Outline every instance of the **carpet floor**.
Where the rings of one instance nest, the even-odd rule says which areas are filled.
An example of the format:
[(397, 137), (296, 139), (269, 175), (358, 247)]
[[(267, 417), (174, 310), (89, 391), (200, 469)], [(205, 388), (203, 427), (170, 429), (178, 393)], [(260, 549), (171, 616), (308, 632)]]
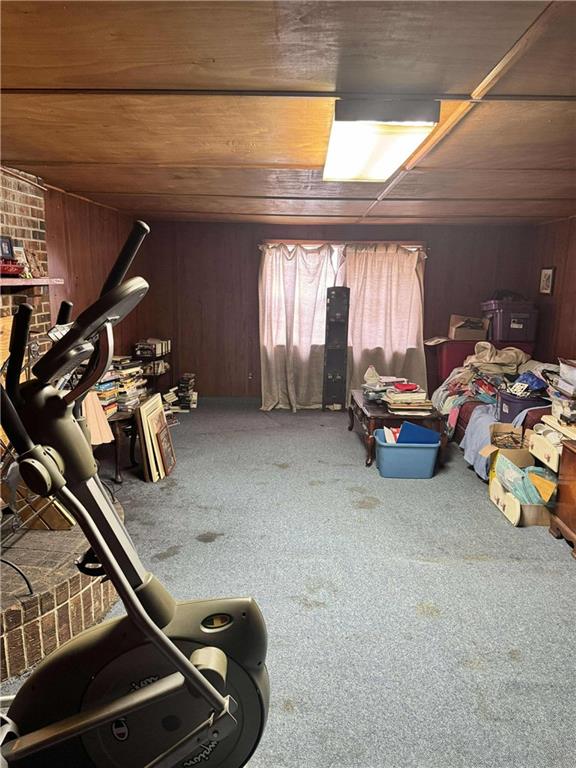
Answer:
[(574, 761), (576, 635), (574, 629), (576, 566), (567, 544), (553, 540), (545, 528), (514, 529), (488, 500), (487, 487), (467, 468), (457, 448), (452, 448), (450, 463), (432, 480), (384, 480), (374, 467), (366, 469), (360, 436), (348, 432), (344, 413), (298, 412), (259, 413), (255, 401), (203, 399), (197, 412), (182, 415), (180, 425), (172, 430), (178, 462), (173, 475), (155, 486), (128, 475), (117, 496), (126, 509), (127, 525), (145, 562), (178, 598), (253, 594), (261, 606), (268, 625), (271, 704), (268, 726), (249, 768), (572, 768)]

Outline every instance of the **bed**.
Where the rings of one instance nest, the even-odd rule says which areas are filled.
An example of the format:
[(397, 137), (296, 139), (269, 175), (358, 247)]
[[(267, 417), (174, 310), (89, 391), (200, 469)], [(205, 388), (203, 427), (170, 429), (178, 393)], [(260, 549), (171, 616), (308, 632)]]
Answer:
[[(483, 404), (481, 401), (468, 401), (461, 406), (452, 439), (459, 444), (462, 440), (471, 416), (476, 407)], [(540, 421), (543, 415), (551, 413), (551, 407), (545, 407), (543, 408), (537, 408), (529, 411), (523, 423), (524, 429), (532, 429), (536, 423)]]

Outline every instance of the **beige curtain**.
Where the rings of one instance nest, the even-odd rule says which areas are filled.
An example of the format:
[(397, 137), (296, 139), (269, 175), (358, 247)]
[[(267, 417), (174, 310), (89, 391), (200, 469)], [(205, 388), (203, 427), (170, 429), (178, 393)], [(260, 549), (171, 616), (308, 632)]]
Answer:
[(410, 250), (394, 244), (376, 244), (348, 244), (345, 249), (346, 271), (346, 283), (350, 288), (349, 344), (351, 348), (351, 369), (349, 373), (349, 388), (357, 388), (361, 386), (366, 368), (372, 363), (381, 375), (393, 375), (403, 377), (419, 384), (426, 390), (426, 372), (423, 339), (423, 295), (424, 255), (422, 251)]
[(423, 340), (423, 290), (424, 254), (401, 246), (376, 243), (372, 245), (349, 244), (313, 246), (269, 244), (263, 246), (259, 280), (260, 341), (262, 396), (262, 410), (277, 408), (293, 409), (322, 407), (322, 392), (327, 288), (336, 285), (350, 286), (349, 349), (348, 389), (362, 386), (365, 369), (372, 363), (380, 374), (401, 376), (427, 387)]
[(302, 408), (321, 408), (325, 331), (326, 293), (328, 287), (342, 284), (341, 270), (343, 246), (323, 245), (317, 248), (299, 245), (269, 244), (263, 246), (259, 280), (260, 342), (262, 386), (262, 410), (270, 410), (276, 407), (295, 410)]

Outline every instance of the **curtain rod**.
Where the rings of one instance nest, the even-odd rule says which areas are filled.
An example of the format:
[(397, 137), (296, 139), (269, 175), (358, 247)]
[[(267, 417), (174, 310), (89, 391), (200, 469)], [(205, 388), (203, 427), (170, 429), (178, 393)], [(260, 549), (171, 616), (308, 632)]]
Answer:
[(262, 245), (273, 244), (298, 245), (316, 246), (319, 247), (323, 245), (347, 245), (358, 244), (375, 245), (379, 244), (408, 246), (426, 248), (426, 242), (422, 241), (392, 240), (349, 240), (344, 239), (334, 240), (325, 240), (320, 242), (315, 240), (295, 239), (283, 239), (276, 238), (272, 239), (266, 239), (262, 241)]

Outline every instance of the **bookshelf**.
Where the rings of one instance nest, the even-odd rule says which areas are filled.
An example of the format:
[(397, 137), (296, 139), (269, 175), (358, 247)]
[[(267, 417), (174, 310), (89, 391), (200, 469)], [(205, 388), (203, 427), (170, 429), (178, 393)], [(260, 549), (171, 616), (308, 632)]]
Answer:
[[(165, 370), (157, 372), (143, 372), (142, 376), (151, 381), (151, 385), (155, 392), (158, 390), (160, 381), (165, 375), (170, 375), (170, 385), (172, 380), (171, 375), (172, 365), (167, 361), (171, 354), (171, 348), (162, 353), (152, 354), (146, 354), (138, 351), (138, 345), (144, 342), (138, 342), (135, 346), (133, 357), (144, 366), (151, 363), (160, 363), (161, 360), (166, 362)], [(156, 369), (156, 364), (151, 367)], [(157, 367), (165, 367), (160, 365)]]

